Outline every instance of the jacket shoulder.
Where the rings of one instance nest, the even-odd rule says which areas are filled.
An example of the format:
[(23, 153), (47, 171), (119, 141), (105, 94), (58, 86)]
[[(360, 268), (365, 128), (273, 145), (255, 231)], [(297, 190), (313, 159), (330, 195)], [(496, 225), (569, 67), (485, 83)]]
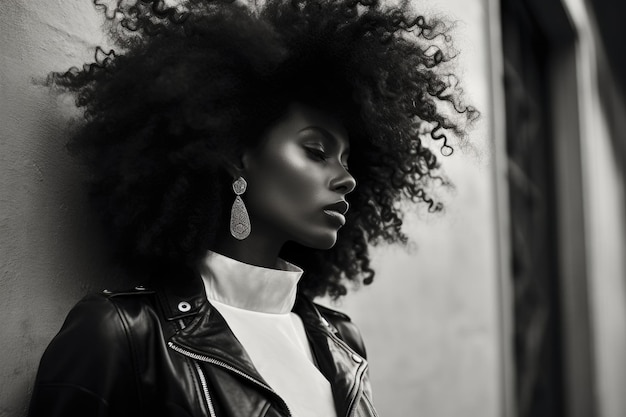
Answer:
[(62, 327), (60, 334), (65, 334), (65, 332), (76, 333), (77, 329), (92, 329), (88, 333), (92, 336), (100, 336), (108, 339), (112, 339), (114, 333), (119, 333), (124, 327), (121, 323), (121, 314), (116, 297), (118, 293), (106, 292), (98, 293), (88, 294), (75, 304), (69, 312)]
[(48, 346), (43, 355), (38, 370), (31, 401), (29, 416), (60, 415), (109, 415), (115, 410), (120, 410), (121, 404), (132, 414), (138, 404), (132, 400), (137, 397), (139, 390), (136, 379), (136, 359), (129, 335), (129, 322), (118, 306), (108, 294), (99, 293), (85, 296), (69, 312), (60, 330)]
[(129, 314), (136, 314), (152, 305), (151, 297), (155, 292), (143, 289), (139, 290), (137, 289), (118, 291), (114, 291), (104, 290), (98, 293), (92, 293), (85, 296), (70, 310), (65, 320), (64, 327), (68, 325), (93, 326), (98, 325), (100, 332), (106, 329), (111, 330), (114, 328), (125, 330), (129, 330), (127, 326), (125, 318)]
[[(104, 343), (107, 348), (117, 343), (122, 344), (128, 343), (129, 332), (132, 326), (129, 313), (136, 315), (141, 310), (152, 304), (144, 297), (145, 292), (137, 291), (118, 291), (114, 292), (106, 290), (102, 292), (89, 294), (76, 303), (68, 313), (60, 330), (47, 350), (53, 349), (60, 344), (64, 349), (71, 345), (77, 350), (99, 354), (104, 356), (111, 352), (100, 344)], [(101, 346), (98, 350), (94, 351), (93, 346)], [(119, 351), (119, 344), (117, 349), (110, 349)]]
[(364, 358), (367, 358), (365, 345), (362, 338), (359, 328), (354, 323), (349, 316), (341, 312), (325, 306), (315, 303), (314, 303), (320, 314), (337, 330), (338, 336), (357, 353)]

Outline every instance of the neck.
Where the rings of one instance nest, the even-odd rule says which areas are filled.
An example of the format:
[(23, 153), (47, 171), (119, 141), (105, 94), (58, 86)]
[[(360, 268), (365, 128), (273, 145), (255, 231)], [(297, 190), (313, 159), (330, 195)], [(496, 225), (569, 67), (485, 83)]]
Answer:
[(266, 234), (259, 231), (253, 231), (245, 240), (238, 240), (233, 237), (227, 229), (226, 233), (221, 233), (219, 238), (213, 249), (216, 252), (236, 260), (252, 265), (268, 268), (275, 268), (278, 260), (280, 251), (285, 241), (276, 239), (274, 236), (270, 237)]

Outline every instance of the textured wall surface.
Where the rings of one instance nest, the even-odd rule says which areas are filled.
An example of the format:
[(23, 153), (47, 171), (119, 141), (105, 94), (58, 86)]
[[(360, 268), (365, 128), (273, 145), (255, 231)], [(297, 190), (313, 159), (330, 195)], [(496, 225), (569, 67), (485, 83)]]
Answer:
[(0, 271), (0, 304), (3, 318), (0, 329), (3, 339), (0, 360), (0, 416), (24, 416), (37, 365), (44, 348), (58, 330), (70, 307), (87, 292), (109, 285), (107, 276), (110, 272), (100, 254), (97, 229), (87, 207), (81, 187), (80, 169), (65, 153), (65, 128), (72, 107), (50, 95), (45, 88), (35, 85), (33, 78), (44, 77), (50, 70), (62, 70), (91, 58), (94, 48), (101, 40), (98, 15), (89, 1), (66, 2), (59, 0), (15, 1), (3, 2), (0, 17), (0, 141)]
[[(375, 283), (345, 300), (342, 306), (362, 328), (369, 350), (376, 403), (382, 416), (460, 416), (501, 417), (499, 390), (501, 383), (499, 347), (497, 254), (491, 159), (489, 151), (487, 44), (485, 2), (481, 0), (440, 0), (432, 11), (460, 20), (456, 30), (460, 69), (467, 94), (484, 115), (470, 136), (475, 148), (446, 157), (443, 165), (457, 188), (443, 195), (448, 208), (443, 215), (430, 215), (420, 212), (408, 215), (406, 224), (414, 243), (408, 251), (381, 247), (374, 255), (379, 274)], [(39, 358), (71, 306), (87, 292), (121, 285), (100, 251), (98, 229), (86, 206), (79, 167), (67, 156), (64, 147), (68, 117), (72, 114), (71, 105), (54, 97), (31, 80), (54, 70), (62, 70), (90, 59), (95, 46), (104, 42), (99, 27), (101, 20), (89, 1), (35, 0), (5, 0), (0, 18), (0, 284), (2, 351), (0, 358), (0, 417), (24, 416)]]

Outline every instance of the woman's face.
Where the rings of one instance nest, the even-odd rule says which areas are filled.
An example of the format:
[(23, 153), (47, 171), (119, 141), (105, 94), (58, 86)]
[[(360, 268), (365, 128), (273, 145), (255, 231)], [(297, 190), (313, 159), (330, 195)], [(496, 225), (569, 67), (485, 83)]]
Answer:
[(277, 239), (283, 242), (292, 241), (312, 248), (327, 249), (335, 245), (338, 230), (344, 225), (348, 206), (345, 198), (356, 186), (355, 180), (348, 172), (349, 143), (346, 131), (339, 121), (330, 115), (306, 105), (293, 103), (280, 120), (270, 128), (258, 146), (245, 152), (242, 159), (242, 175), (249, 184), (243, 198), (250, 216), (253, 234), (265, 234), (265, 239)]

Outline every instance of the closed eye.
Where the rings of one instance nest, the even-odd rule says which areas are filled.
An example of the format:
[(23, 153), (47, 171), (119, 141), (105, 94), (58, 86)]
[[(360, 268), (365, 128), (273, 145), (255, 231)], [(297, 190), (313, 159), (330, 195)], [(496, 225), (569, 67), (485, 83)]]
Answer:
[[(319, 148), (305, 146), (305, 149), (307, 153), (313, 160), (322, 162), (326, 162), (329, 158), (325, 151), (323, 149)], [(350, 171), (349, 167), (347, 163), (341, 163), (342, 167), (348, 172)]]
[(307, 153), (312, 159), (320, 161), (326, 161), (328, 158), (324, 150), (320, 148), (310, 147), (306, 146), (305, 149)]

